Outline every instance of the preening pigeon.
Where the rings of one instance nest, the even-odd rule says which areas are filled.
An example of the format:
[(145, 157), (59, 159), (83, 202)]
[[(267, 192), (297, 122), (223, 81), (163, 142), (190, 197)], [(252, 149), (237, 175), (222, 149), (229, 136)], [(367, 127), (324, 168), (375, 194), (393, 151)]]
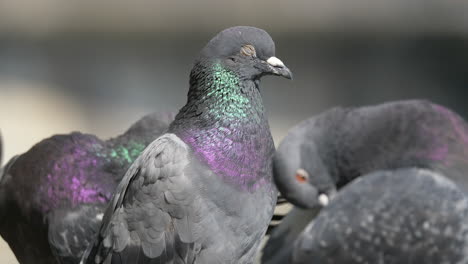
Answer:
[(304, 121), (290, 131), (279, 147), (274, 159), (274, 179), (282, 195), (295, 205), (306, 208), (312, 208), (328, 202), (327, 196), (356, 178), (373, 171), (411, 167), (426, 168), (441, 173), (456, 183), (463, 191), (468, 192), (468, 125), (460, 116), (445, 107), (422, 100), (392, 102), (374, 106), (355, 108), (335, 108)]
[(259, 90), (260, 78), (265, 75), (278, 75), (291, 79), (291, 72), (275, 55), (275, 45), (270, 36), (263, 30), (251, 27), (233, 27), (220, 32), (202, 50), (191, 72), (187, 103), (180, 111), (166, 134), (151, 143), (129, 169), (119, 186), (105, 214), (98, 239), (83, 260), (91, 263), (251, 263), (272, 216), (277, 194), (272, 178), (271, 158), (274, 153), (274, 146)]
[[(335, 191), (356, 178), (376, 170), (387, 170), (409, 167), (425, 168), (441, 173), (456, 183), (465, 193), (468, 189), (468, 126), (462, 118), (447, 108), (424, 100), (410, 100), (393, 102), (373, 106), (354, 108), (335, 108), (304, 121), (292, 129), (281, 143), (274, 157), (274, 178), (280, 191), (284, 197), (295, 205), (304, 208), (319, 208), (326, 204)], [(262, 262), (267, 264), (278, 263), (278, 256), (290, 256), (292, 230), (301, 228), (304, 222), (311, 219), (293, 219), (293, 214), (277, 228), (282, 232), (272, 232), (272, 237), (263, 250)]]
[(145, 147), (168, 129), (170, 123), (174, 118), (174, 114), (151, 114), (141, 119), (122, 135), (104, 142), (93, 135), (75, 132), (67, 135), (55, 135), (38, 143), (27, 152), (12, 159), (6, 164), (1, 175), (0, 186), (0, 233), (10, 246), (20, 263), (79, 263), (83, 253), (96, 236), (104, 212), (114, 190), (131, 164)]
[(452, 182), (440, 174), (426, 170), (413, 168), (388, 171), (377, 171), (356, 180), (341, 189), (335, 197), (306, 228), (295, 243), (292, 261), (283, 263), (304, 264), (312, 263), (331, 264), (359, 264), (363, 263), (388, 264), (413, 264), (417, 263), (432, 264), (468, 264), (468, 200), (465, 193)]

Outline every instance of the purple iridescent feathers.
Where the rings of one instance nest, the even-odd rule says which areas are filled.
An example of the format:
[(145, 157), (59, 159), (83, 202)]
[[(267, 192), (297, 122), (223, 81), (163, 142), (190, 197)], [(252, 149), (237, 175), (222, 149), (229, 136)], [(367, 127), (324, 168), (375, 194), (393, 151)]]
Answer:
[(155, 113), (146, 116), (138, 121), (123, 135), (104, 141), (92, 135), (75, 132), (67, 135), (55, 135), (38, 143), (27, 152), (12, 159), (6, 166), (1, 180), (0, 191), (0, 204), (1, 208), (0, 233), (10, 246), (21, 263), (53, 263), (57, 261), (64, 263), (77, 263), (83, 252), (97, 231), (105, 207), (110, 199), (115, 188), (132, 162), (150, 142), (166, 131), (174, 116), (173, 114), (159, 114)]
[[(235, 74), (223, 68), (218, 64), (213, 64), (212, 73), (199, 77), (198, 82), (211, 85), (212, 91), (203, 96), (203, 101), (198, 103), (200, 108), (205, 104), (211, 105), (203, 111), (198, 119), (186, 121), (182, 115), (190, 108), (185, 106), (179, 115), (183, 118), (175, 122), (172, 126), (174, 130), (185, 142), (191, 146), (198, 157), (208, 164), (213, 171), (228, 182), (236, 185), (245, 190), (255, 190), (266, 183), (264, 178), (270, 165), (270, 161), (264, 156), (272, 156), (273, 142), (269, 130), (269, 126), (265, 116), (259, 90), (241, 82)], [(187, 124), (176, 127), (183, 122), (194, 123), (194, 126), (186, 129)]]

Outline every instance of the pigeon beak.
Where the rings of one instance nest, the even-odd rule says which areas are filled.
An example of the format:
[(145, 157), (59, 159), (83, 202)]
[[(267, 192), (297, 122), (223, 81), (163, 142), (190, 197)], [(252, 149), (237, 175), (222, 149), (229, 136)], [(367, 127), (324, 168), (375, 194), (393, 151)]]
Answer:
[(292, 79), (292, 73), (284, 64), (281, 60), (276, 57), (272, 56), (274, 57), (271, 57), (266, 61), (269, 66), (270, 66), (271, 72), (274, 75), (280, 76), (284, 77), (288, 79)]
[(323, 207), (327, 206), (332, 199), (333, 199), (336, 194), (336, 189), (332, 189), (327, 192), (328, 193), (323, 193), (318, 196), (318, 200), (319, 204)]
[(325, 194), (320, 194), (318, 197), (319, 204), (323, 207), (327, 206), (329, 202), (329, 197)]

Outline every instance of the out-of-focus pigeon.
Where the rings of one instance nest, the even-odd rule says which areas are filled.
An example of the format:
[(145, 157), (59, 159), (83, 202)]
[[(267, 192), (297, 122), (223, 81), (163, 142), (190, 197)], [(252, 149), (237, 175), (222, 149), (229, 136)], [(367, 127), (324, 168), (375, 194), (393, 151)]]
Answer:
[[(468, 126), (462, 118), (452, 111), (442, 106), (423, 100), (410, 100), (393, 102), (373, 106), (354, 108), (335, 108), (304, 121), (292, 129), (281, 143), (274, 157), (274, 179), (283, 196), (295, 205), (304, 208), (319, 208), (326, 204), (335, 191), (357, 177), (378, 170), (393, 169), (409, 167), (427, 168), (443, 174), (451, 179), (464, 191), (468, 190)], [(280, 255), (287, 256), (291, 252), (281, 252), (290, 250), (290, 231), (300, 228), (299, 224), (304, 223), (304, 219), (293, 220), (293, 214), (288, 221), (280, 224), (281, 234), (272, 232), (273, 239), (266, 244), (261, 261), (266, 264), (281, 263), (276, 256)]]
[(4, 167), (0, 183), (0, 233), (10, 246), (20, 263), (78, 263), (87, 247), (95, 238), (107, 204), (111, 198), (114, 190), (131, 164), (149, 143), (166, 131), (175, 114), (150, 114), (141, 119), (122, 135), (104, 142), (93, 135), (75, 132), (67, 135), (55, 135), (38, 143), (27, 152), (11, 159)]
[(282, 195), (295, 205), (310, 209), (325, 203), (329, 200), (327, 196), (356, 178), (373, 171), (410, 167), (425, 168), (441, 173), (456, 183), (463, 191), (468, 193), (468, 126), (460, 116), (445, 107), (422, 100), (392, 102), (374, 106), (355, 108), (335, 108), (302, 122), (290, 131), (279, 147), (274, 159), (274, 179)]
[(391, 171), (377, 171), (356, 180), (341, 189), (328, 206), (321, 210), (318, 216), (307, 226), (294, 245), (294, 251), (291, 262), (283, 263), (304, 264), (312, 263), (331, 264), (358, 264), (362, 263), (407, 264), (423, 263), (428, 264), (468, 264), (468, 200), (464, 191), (460, 190), (454, 183), (440, 174), (422, 169), (400, 169)]
[(291, 79), (291, 72), (275, 55), (275, 45), (270, 36), (263, 30), (251, 27), (233, 27), (220, 32), (202, 50), (191, 72), (187, 103), (177, 115), (168, 132), (149, 145), (131, 167), (120, 184), (104, 217), (99, 238), (84, 260), (91, 263), (251, 263), (272, 216), (278, 193), (273, 183), (271, 163), (274, 147), (259, 88), (260, 78), (265, 75), (278, 75)]

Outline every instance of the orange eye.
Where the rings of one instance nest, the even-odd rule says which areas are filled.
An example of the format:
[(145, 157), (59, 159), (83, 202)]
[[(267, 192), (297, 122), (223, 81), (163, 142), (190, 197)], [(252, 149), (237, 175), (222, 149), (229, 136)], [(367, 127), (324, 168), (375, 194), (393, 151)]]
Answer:
[(303, 183), (307, 182), (308, 180), (309, 175), (307, 171), (303, 169), (298, 169), (296, 172), (296, 173), (295, 177), (298, 182)]
[(295, 176), (297, 181), (303, 183), (307, 181), (307, 178), (303, 175), (299, 174), (295, 174), (297, 175)]

